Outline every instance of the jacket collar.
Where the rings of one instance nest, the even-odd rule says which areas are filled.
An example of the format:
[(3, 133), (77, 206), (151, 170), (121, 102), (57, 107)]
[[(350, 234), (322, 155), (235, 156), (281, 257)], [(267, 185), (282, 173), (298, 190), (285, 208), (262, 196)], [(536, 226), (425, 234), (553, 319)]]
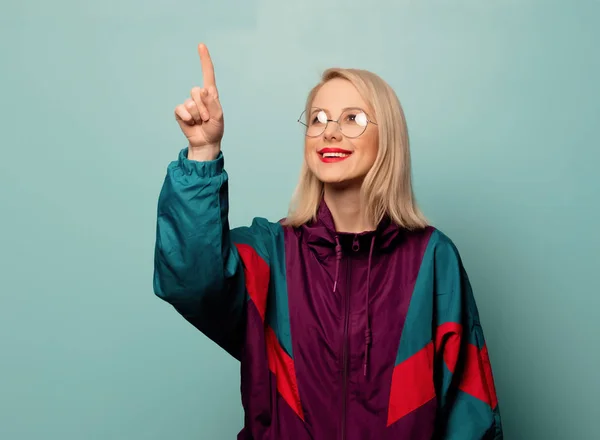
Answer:
[(324, 257), (328, 255), (334, 250), (338, 239), (344, 250), (350, 250), (354, 245), (355, 251), (368, 252), (373, 236), (375, 236), (374, 247), (374, 251), (380, 251), (382, 252), (391, 248), (397, 239), (401, 237), (402, 228), (392, 222), (386, 217), (383, 219), (374, 231), (366, 231), (359, 233), (341, 233), (336, 231), (334, 221), (330, 209), (322, 198), (318, 209), (316, 219), (302, 226), (301, 227), (308, 243), (320, 256)]
[(365, 294), (365, 307), (364, 311), (366, 323), (364, 353), (364, 375), (367, 376), (369, 360), (369, 352), (372, 341), (370, 322), (369, 305), (371, 294), (371, 271), (373, 264), (373, 254), (391, 248), (396, 239), (401, 237), (401, 228), (394, 224), (387, 218), (382, 221), (374, 231), (367, 231), (355, 234), (336, 232), (332, 215), (324, 200), (322, 198), (315, 220), (300, 227), (305, 233), (307, 243), (321, 262), (334, 262), (335, 268), (333, 274), (332, 293), (336, 294), (341, 259), (343, 253), (351, 252), (362, 255), (366, 254), (366, 266), (367, 270)]

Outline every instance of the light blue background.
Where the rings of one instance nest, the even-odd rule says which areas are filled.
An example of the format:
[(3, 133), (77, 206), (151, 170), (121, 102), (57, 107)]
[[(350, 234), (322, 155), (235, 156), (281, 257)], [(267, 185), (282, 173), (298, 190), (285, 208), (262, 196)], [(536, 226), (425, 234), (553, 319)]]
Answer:
[(168, 164), (185, 145), (172, 111), (202, 79), (195, 45), (204, 40), (212, 52), (226, 118), (224, 149), (231, 180), (231, 221), (234, 226), (249, 223), (254, 215), (282, 218), (294, 187), (301, 159), (302, 137), (296, 122), (308, 91), (324, 68), (339, 65), (373, 69), (392, 84), (405, 107), (410, 131), (417, 196), (428, 217), (457, 243), (472, 280), (490, 350), (508, 440), (598, 439), (600, 263), (599, 154), (600, 3), (596, 1), (469, 0), (373, 1), (165, 1), (114, 0), (99, 2), (29, 0), (4, 4), (0, 13), (0, 207), (0, 439), (58, 439), (62, 440), (233, 439), (242, 425), (237, 364), (152, 294), (152, 280), (156, 199)]

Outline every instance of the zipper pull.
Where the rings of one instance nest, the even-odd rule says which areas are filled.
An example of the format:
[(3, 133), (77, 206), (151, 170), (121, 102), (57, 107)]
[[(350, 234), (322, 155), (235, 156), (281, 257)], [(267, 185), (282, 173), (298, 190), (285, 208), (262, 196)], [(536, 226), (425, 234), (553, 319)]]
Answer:
[(355, 235), (354, 238), (352, 246), (352, 250), (355, 252), (359, 251), (360, 247), (358, 239), (358, 235)]

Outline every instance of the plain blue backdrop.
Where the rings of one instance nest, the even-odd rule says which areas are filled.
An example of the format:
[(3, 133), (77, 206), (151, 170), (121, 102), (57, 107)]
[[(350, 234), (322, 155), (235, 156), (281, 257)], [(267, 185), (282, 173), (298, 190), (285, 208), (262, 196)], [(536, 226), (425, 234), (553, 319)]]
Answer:
[(471, 0), (371, 1), (139, 1), (26, 0), (3, 5), (0, 14), (0, 241), (0, 438), (8, 440), (58, 439), (65, 440), (233, 439), (243, 424), (239, 392), (239, 366), (152, 294), (152, 281), (156, 202), (167, 165), (185, 145), (172, 112), (202, 80), (196, 44), (206, 42), (213, 56), (226, 119), (224, 150), (231, 181), (231, 225), (247, 224), (257, 215), (277, 220), (285, 215), (302, 159), (302, 135), (296, 122), (309, 89), (328, 66), (358, 67), (376, 71), (395, 88), (404, 106), (409, 126), (417, 197), (428, 217), (457, 243), (472, 280), (486, 334), (508, 440), (598, 439), (599, 289), (600, 256), (599, 153), (600, 4), (596, 1)]

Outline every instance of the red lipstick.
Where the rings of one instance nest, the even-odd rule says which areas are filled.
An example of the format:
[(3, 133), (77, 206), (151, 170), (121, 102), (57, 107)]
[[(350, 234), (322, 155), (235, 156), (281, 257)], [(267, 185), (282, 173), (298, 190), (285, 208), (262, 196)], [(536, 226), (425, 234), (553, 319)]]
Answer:
[(339, 162), (344, 160), (350, 156), (353, 152), (344, 149), (327, 147), (322, 149), (318, 151), (319, 156), (322, 162), (328, 163)]

